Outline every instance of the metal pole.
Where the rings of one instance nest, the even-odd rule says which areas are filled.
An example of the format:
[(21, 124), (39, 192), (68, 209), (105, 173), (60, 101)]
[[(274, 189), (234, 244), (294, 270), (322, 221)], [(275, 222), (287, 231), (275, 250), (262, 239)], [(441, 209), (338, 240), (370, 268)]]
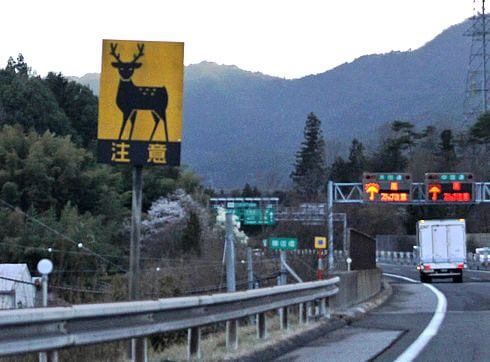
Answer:
[(234, 240), (233, 233), (233, 215), (230, 211), (226, 215), (226, 232), (225, 241), (226, 245), (225, 248), (226, 268), (227, 290), (229, 292), (236, 292), (235, 262)]
[(323, 251), (322, 249), (318, 249), (318, 265), (317, 276), (317, 280), (322, 280), (324, 279), (323, 260)]
[(334, 243), (333, 220), (333, 181), (328, 181), (327, 196), (327, 200), (328, 234), (328, 269), (329, 271), (333, 270), (334, 265), (334, 261), (333, 254), (334, 248), (333, 241)]
[(343, 245), (344, 257), (347, 256), (351, 253), (348, 253), (347, 236), (347, 215), (345, 212), (343, 215)]
[(483, 67), (482, 88), (483, 102), (483, 112), (487, 111), (487, 86), (486, 63), (486, 29), (485, 6), (485, 0), (483, 0), (482, 3), (482, 27), (483, 25), (482, 32), (482, 45)]
[[(41, 278), (42, 292), (42, 306), (47, 308), (48, 304), (48, 274), (42, 274)], [(58, 362), (58, 352), (56, 351), (49, 351), (47, 352), (40, 352), (39, 355), (39, 362)]]
[[(48, 275), (46, 274), (42, 274), (41, 278), (42, 296), (42, 306), (47, 308), (48, 304)], [(48, 360), (48, 353), (46, 352), (40, 352), (39, 355), (39, 362), (47, 362)]]
[(253, 268), (252, 252), (252, 248), (251, 247), (247, 247), (246, 251), (247, 253), (247, 269), (248, 285), (248, 289), (254, 289), (254, 285)]
[[(143, 182), (142, 178), (143, 168), (142, 166), (134, 166), (132, 176), (133, 185), (132, 186), (132, 214), (131, 225), (130, 248), (130, 267), (129, 290), (129, 300), (138, 300), (140, 297), (140, 235), (141, 224), (142, 202), (142, 194)], [(133, 361), (141, 362), (147, 360), (145, 344), (145, 338), (136, 338), (131, 340), (131, 353)]]
[(41, 280), (42, 284), (42, 305), (43, 307), (47, 307), (48, 305), (48, 275), (46, 274), (42, 274)]
[(287, 261), (286, 256), (286, 252), (283, 250), (281, 250), (280, 253), (280, 284), (282, 285), (286, 285), (287, 283), (287, 270), (286, 265), (285, 267)]

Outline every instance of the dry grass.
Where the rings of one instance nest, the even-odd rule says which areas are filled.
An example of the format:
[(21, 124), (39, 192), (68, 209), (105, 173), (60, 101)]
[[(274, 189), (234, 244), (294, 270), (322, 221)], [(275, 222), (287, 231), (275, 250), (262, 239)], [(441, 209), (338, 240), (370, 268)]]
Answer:
[[(319, 326), (321, 322), (311, 321), (307, 324), (301, 326), (298, 322), (298, 316), (289, 312), (289, 328), (286, 332), (280, 331), (279, 319), (277, 313), (267, 317), (267, 338), (264, 340), (259, 340), (256, 335), (256, 325), (249, 325), (245, 322), (240, 324), (238, 341), (239, 347), (237, 351), (233, 352), (226, 351), (225, 333), (219, 333), (213, 334), (201, 339), (201, 359), (193, 359), (190, 361), (216, 361), (231, 360), (246, 356), (253, 352), (257, 352), (264, 351), (268, 348), (280, 342), (288, 339), (299, 334), (315, 328)], [(159, 352), (150, 351), (149, 360), (153, 362), (182, 361), (187, 361), (187, 343), (182, 343), (171, 346), (163, 351)]]
[[(263, 351), (279, 342), (289, 339), (296, 335), (318, 327), (322, 322), (311, 321), (303, 326), (298, 323), (298, 315), (290, 308), (289, 315), (289, 328), (286, 332), (280, 331), (279, 319), (277, 313), (272, 312), (267, 315), (267, 339), (259, 340), (256, 336), (256, 326), (248, 323), (248, 319), (240, 320), (239, 335), (239, 349), (234, 352), (227, 351), (224, 332), (211, 333), (201, 339), (201, 360), (193, 359), (193, 361), (216, 361), (231, 360), (246, 356), (253, 352)], [(59, 350), (59, 361), (82, 362), (124, 362), (129, 361), (127, 356), (128, 340), (110, 343)], [(187, 361), (187, 342), (172, 345), (161, 352), (152, 350), (149, 346), (149, 360), (153, 362), (176, 361)], [(22, 355), (0, 358), (0, 362), (38, 362), (38, 353), (30, 353)]]
[[(129, 342), (125, 341), (119, 341), (117, 342), (107, 343), (82, 347), (77, 347), (59, 350), (59, 361), (82, 362), (123, 362), (130, 361), (126, 356), (128, 346)], [(38, 362), (39, 360), (38, 353), (27, 353), (29, 354), (18, 355), (7, 357), (0, 357), (0, 362)]]

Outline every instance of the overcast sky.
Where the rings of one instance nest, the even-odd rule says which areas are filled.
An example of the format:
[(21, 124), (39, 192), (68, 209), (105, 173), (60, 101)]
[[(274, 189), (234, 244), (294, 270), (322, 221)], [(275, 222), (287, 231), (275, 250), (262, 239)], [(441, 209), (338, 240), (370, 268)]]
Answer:
[(5, 67), (8, 57), (23, 53), (28, 64), (39, 74), (44, 75), (49, 71), (61, 72), (66, 75), (80, 76), (90, 72), (100, 72), (102, 39), (180, 41), (185, 43), (185, 66), (206, 60), (222, 64), (233, 64), (243, 69), (286, 78), (296, 78), (325, 71), (363, 55), (418, 48), (452, 25), (462, 22), (473, 14), (473, 0), (236, 0), (117, 0), (86, 0), (82, 1), (62, 0), (24, 0), (20, 1), (2, 1), (0, 24), (0, 67)]

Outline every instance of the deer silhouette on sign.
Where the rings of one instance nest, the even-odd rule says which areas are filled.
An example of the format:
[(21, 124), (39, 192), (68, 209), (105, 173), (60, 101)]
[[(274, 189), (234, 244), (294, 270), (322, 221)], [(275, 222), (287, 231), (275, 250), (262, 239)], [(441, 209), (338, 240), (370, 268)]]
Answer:
[(131, 78), (135, 70), (141, 67), (142, 63), (136, 61), (144, 55), (144, 44), (137, 44), (138, 53), (133, 55), (133, 60), (129, 62), (123, 62), (117, 52), (117, 43), (110, 43), (111, 51), (110, 53), (117, 61), (110, 64), (119, 71), (120, 78), (116, 99), (116, 104), (123, 114), (123, 120), (119, 135), (120, 140), (129, 118), (131, 125), (130, 131), (128, 140), (132, 138), (133, 131), (138, 111), (143, 110), (149, 110), (154, 120), (154, 127), (150, 137), (150, 142), (152, 141), (156, 130), (160, 120), (162, 120), (165, 133), (165, 139), (168, 143), (168, 133), (166, 115), (166, 110), (168, 103), (168, 95), (165, 87), (154, 87), (138, 86), (133, 83)]

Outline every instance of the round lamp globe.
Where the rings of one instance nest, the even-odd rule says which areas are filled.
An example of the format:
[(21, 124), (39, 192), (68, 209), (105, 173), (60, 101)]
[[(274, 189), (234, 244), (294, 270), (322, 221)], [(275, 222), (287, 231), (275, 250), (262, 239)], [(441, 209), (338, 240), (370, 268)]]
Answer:
[(53, 264), (51, 260), (47, 259), (43, 259), (39, 261), (37, 265), (37, 269), (40, 274), (50, 274), (53, 269)]

